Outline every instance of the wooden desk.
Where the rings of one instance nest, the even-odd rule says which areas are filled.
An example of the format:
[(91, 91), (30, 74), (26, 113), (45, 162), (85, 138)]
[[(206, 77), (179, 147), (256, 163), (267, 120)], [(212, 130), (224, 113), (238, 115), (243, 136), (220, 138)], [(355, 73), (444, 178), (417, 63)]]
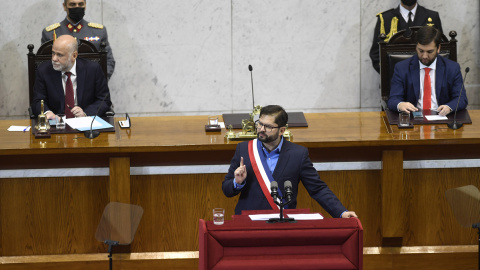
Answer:
[[(28, 125), (28, 120), (0, 120), (0, 169), (84, 168), (89, 167), (110, 167), (109, 177), (73, 177), (0, 179), (0, 256), (17, 256), (106, 252), (106, 247), (93, 238), (103, 208), (110, 200), (141, 205), (146, 210), (132, 246), (132, 252), (198, 251), (198, 232), (196, 226), (199, 219), (211, 219), (211, 208), (222, 206), (226, 209), (226, 215), (232, 214), (237, 199), (226, 199), (220, 188), (224, 174), (144, 176), (130, 176), (130, 166), (142, 166), (230, 164), (237, 142), (224, 142), (225, 131), (207, 134), (204, 130), (206, 116), (170, 116), (166, 117), (133, 117), (131, 129), (116, 129), (116, 133), (104, 133), (92, 140), (84, 138), (82, 134), (52, 135), (51, 139), (36, 139), (29, 133), (7, 132), (9, 125)], [(364, 246), (398, 245), (411, 246), (453, 245), (475, 245), (475, 231), (461, 231), (443, 198), (444, 189), (469, 184), (479, 185), (479, 168), (431, 170), (403, 170), (403, 160), (459, 159), (480, 157), (480, 111), (469, 111), (473, 123), (454, 131), (443, 125), (416, 126), (411, 130), (400, 130), (395, 126), (386, 125), (382, 112), (366, 112), (305, 114), (309, 128), (292, 128), (294, 142), (308, 147), (312, 162), (382, 161), (382, 170), (321, 172), (321, 176), (346, 206), (359, 214), (364, 226)], [(299, 208), (308, 208), (328, 216), (303, 190), (299, 194)]]

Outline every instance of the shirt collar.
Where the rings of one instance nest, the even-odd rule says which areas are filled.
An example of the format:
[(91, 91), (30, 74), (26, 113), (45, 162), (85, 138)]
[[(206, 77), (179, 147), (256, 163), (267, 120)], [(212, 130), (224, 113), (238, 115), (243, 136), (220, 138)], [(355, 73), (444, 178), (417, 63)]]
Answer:
[(420, 62), (422, 61), (419, 60), (420, 68), (420, 69), (429, 68), (433, 70), (436, 70), (436, 62), (438, 57), (436, 57), (433, 63), (429, 66), (427, 66)]
[[(74, 63), (74, 64), (70, 70), (69, 70), (72, 74), (74, 76), (78, 75), (76, 73), (76, 59)], [(62, 72), (62, 76), (65, 75), (66, 72)]]
[(408, 10), (401, 5), (401, 4), (399, 5), (400, 9), (400, 12), (404, 18), (408, 18), (409, 11), (410, 12), (412, 12), (413, 16), (412, 21), (414, 17), (415, 18), (416, 11), (418, 6), (418, 2), (412, 10)]

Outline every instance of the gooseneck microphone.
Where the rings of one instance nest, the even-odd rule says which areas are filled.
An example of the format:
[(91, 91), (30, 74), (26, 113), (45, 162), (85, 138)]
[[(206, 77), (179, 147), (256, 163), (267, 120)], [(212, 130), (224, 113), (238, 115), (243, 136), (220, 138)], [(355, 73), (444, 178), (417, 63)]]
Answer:
[[(253, 80), (253, 71), (252, 73), (253, 68), (252, 65), (249, 65), (248, 68), (251, 74), (251, 78), (252, 94), (252, 103), (253, 107), (251, 108), (255, 109), (254, 95)], [(278, 186), (277, 187), (278, 189)]]
[(271, 188), (271, 195), (274, 201), (277, 201), (278, 199), (278, 183), (276, 181), (272, 181), (270, 184)]
[(100, 104), (94, 117), (92, 120), (90, 130), (85, 131), (84, 134), (85, 137), (91, 139), (93, 139), (99, 136), (100, 132), (98, 131), (94, 131), (92, 130), (94, 121), (98, 113), (104, 102), (109, 95), (109, 93), (107, 93)]
[(471, 70), (470, 69), (468, 66), (465, 70), (465, 73), (463, 81), (461, 90), (457, 103), (455, 110), (454, 118), (453, 122), (448, 124), (447, 126), (451, 129), (455, 129), (454, 130), (461, 128), (463, 125), (463, 123), (457, 123), (456, 118), (456, 116), (459, 104), (460, 99), (462, 95), (462, 93), (465, 89), (464, 86), (467, 73)]

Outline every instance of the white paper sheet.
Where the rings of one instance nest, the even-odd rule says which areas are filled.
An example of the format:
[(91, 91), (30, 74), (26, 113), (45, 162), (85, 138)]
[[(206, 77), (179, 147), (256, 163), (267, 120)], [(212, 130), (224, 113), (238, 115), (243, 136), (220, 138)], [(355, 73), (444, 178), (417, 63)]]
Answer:
[[(90, 117), (79, 117), (77, 118), (67, 118), (65, 121), (70, 127), (75, 129), (90, 128), (92, 122), (92, 118)], [(93, 123), (93, 128), (102, 126), (101, 125), (96, 119), (95, 119)]]
[(275, 214), (261, 214), (249, 215), (252, 221), (262, 221), (269, 220), (271, 218), (279, 218), (279, 213)]
[(308, 214), (288, 214), (289, 219), (290, 218), (294, 218), (296, 220), (319, 220), (323, 219), (323, 216), (318, 213), (312, 213)]
[(11, 126), (6, 130), (11, 131), (17, 131), (24, 132), (29, 131), (31, 127), (29, 126), (12, 126), (14, 125)]
[(425, 118), (429, 121), (447, 120), (449, 119), (445, 116), (435, 115), (426, 115)]

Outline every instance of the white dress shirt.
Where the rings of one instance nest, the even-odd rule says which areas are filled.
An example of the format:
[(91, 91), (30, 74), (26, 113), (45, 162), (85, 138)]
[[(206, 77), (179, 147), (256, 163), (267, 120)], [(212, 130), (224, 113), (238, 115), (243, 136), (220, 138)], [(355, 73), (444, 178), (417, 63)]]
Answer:
[(408, 16), (409, 12), (412, 12), (411, 19), (413, 23), (415, 16), (418, 5), (417, 3), (414, 8), (411, 10), (409, 10), (405, 8), (401, 5), (399, 5), (400, 8), (400, 12), (405, 21), (408, 22)]

